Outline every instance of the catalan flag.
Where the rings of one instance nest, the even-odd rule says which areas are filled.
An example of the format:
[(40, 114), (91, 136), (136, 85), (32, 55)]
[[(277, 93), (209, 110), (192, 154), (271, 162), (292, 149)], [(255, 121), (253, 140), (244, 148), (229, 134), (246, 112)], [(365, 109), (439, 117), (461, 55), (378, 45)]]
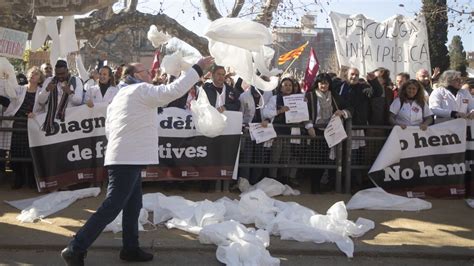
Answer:
[(296, 59), (297, 58), (301, 55), (305, 48), (308, 44), (308, 42), (306, 42), (306, 43), (297, 48), (286, 53), (282, 55), (278, 58), (278, 64), (281, 65), (288, 61), (292, 59)]

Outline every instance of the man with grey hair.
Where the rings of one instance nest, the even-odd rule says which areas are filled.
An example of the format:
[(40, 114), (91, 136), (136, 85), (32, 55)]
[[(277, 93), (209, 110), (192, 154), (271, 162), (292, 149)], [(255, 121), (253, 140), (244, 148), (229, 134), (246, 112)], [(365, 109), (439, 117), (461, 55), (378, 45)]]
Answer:
[(459, 71), (447, 70), (439, 77), (439, 87), (433, 91), (429, 98), (429, 105), (431, 110), (435, 115), (435, 121), (438, 123), (457, 118), (461, 118), (474, 119), (474, 102), (470, 93), (465, 90), (461, 90), (462, 85), (461, 78), (461, 74)]
[(106, 126), (105, 130), (108, 141), (104, 162), (108, 170), (109, 180), (106, 197), (99, 209), (94, 213), (77, 233), (67, 247), (60, 253), (68, 265), (84, 265), (84, 260), (87, 250), (98, 237), (104, 228), (122, 212), (122, 241), (123, 247), (120, 253), (120, 259), (127, 261), (138, 262), (149, 261), (153, 259), (153, 255), (142, 250), (139, 246), (138, 220), (142, 204), (141, 170), (148, 165), (158, 164), (158, 119), (157, 108), (163, 106), (185, 94), (194, 83), (198, 82), (204, 71), (209, 68), (214, 61), (212, 57), (203, 57), (196, 64), (177, 80), (167, 85), (161, 85), (155, 86), (151, 84), (152, 80), (150, 72), (140, 62), (128, 66), (133, 69), (135, 83), (122, 88), (117, 94), (107, 108)]

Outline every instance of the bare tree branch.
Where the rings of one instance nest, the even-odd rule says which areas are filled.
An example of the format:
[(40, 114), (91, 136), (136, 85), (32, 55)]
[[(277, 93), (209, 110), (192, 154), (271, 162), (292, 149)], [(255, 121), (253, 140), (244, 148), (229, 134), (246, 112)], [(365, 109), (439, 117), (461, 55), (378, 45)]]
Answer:
[[(117, 32), (133, 27), (136, 28), (143, 28), (147, 29), (152, 24), (156, 25), (158, 29), (171, 35), (189, 44), (198, 50), (202, 55), (209, 55), (207, 38), (201, 37), (185, 28), (175, 20), (164, 14), (156, 14), (158, 15), (146, 14), (136, 11), (134, 12), (115, 14), (109, 19), (105, 20), (95, 17), (89, 17), (76, 20), (76, 35), (78, 39), (85, 39), (92, 40), (98, 37)], [(0, 16), (0, 26), (27, 32), (31, 34), (34, 28), (35, 20), (29, 16), (22, 17), (15, 15), (11, 16)]]
[(240, 13), (242, 9), (245, 2), (245, 0), (236, 0), (232, 9), (231, 14), (230, 12), (229, 17), (237, 17)]
[(278, 6), (278, 4), (282, 1), (280, 0), (267, 0), (265, 4), (263, 5), (261, 10), (257, 15), (255, 21), (260, 23), (268, 27), (269, 27), (273, 19), (273, 13), (277, 10)]
[(202, 6), (209, 20), (213, 21), (222, 17), (215, 4), (215, 1), (213, 0), (201, 0)]

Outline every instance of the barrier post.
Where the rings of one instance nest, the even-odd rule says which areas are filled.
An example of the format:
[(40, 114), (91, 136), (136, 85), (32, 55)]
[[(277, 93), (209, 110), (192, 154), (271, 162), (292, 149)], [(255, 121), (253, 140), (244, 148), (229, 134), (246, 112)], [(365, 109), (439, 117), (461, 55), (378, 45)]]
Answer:
[(336, 185), (335, 189), (336, 193), (341, 193), (342, 191), (342, 181), (343, 157), (342, 158), (343, 154), (343, 141), (336, 146)]
[(347, 136), (346, 143), (346, 149), (344, 169), (345, 173), (345, 186), (344, 193), (349, 194), (350, 194), (351, 190), (351, 167), (352, 147), (352, 120), (353, 119), (350, 118), (346, 119), (345, 127)]

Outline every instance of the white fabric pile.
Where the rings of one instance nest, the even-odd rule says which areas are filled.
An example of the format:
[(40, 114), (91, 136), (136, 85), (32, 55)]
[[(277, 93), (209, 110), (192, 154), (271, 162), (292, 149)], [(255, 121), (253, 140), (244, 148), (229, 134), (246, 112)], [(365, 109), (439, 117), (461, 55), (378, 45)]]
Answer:
[(411, 211), (417, 211), (431, 209), (432, 205), (431, 203), (421, 199), (415, 198), (410, 198), (392, 194), (388, 193), (380, 187), (374, 187), (357, 192), (350, 200), (347, 205), (347, 208), (352, 210), (357, 209), (380, 210), (388, 210)]
[[(354, 245), (350, 237), (357, 237), (374, 228), (374, 223), (368, 219), (359, 218), (356, 223), (347, 220), (347, 212), (343, 202), (336, 203), (329, 209), (326, 215), (318, 214), (312, 210), (293, 202), (283, 202), (271, 198), (260, 189), (256, 189), (242, 194), (240, 200), (231, 200), (225, 197), (213, 202), (207, 200), (196, 202), (190, 201), (178, 196), (167, 197), (160, 193), (148, 194), (144, 195), (144, 207), (149, 211), (154, 211), (154, 224), (163, 223), (169, 228), (176, 228), (198, 235), (201, 242), (207, 244), (212, 243), (218, 246), (216, 254), (219, 261), (231, 265), (279, 265), (279, 261), (275, 258), (271, 257), (266, 248), (269, 244), (269, 234), (279, 236), (285, 240), (293, 240), (318, 243), (333, 242), (349, 257), (353, 257)], [(242, 224), (254, 224), (258, 230), (248, 229)]]
[(4, 201), (8, 204), (21, 210), (21, 214), (16, 217), (16, 219), (22, 222), (27, 222), (32, 223), (38, 219), (42, 219), (54, 213), (67, 207), (77, 200), (88, 197), (97, 197), (100, 192), (100, 188), (88, 188), (72, 191), (67, 191), (55, 192), (45, 195), (33, 198), (14, 201)]
[(269, 197), (273, 197), (279, 195), (289, 196), (291, 195), (296, 196), (301, 194), (300, 191), (292, 188), (288, 185), (284, 185), (273, 178), (269, 178), (265, 177), (260, 181), (256, 184), (252, 186), (249, 184), (248, 180), (244, 178), (240, 178), (238, 185), (240, 191), (245, 193), (254, 190), (259, 189), (265, 192)]

